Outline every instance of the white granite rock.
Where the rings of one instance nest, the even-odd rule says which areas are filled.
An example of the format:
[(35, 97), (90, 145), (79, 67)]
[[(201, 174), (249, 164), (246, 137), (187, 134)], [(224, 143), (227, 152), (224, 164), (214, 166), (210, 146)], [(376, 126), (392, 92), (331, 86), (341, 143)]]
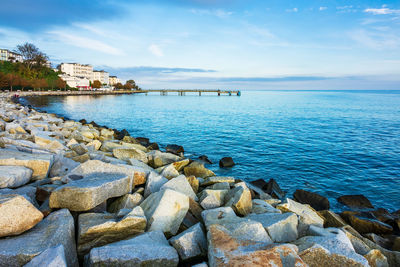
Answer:
[(32, 176), (32, 170), (26, 167), (22, 166), (0, 166), (0, 188), (14, 188), (19, 187), (29, 182)]

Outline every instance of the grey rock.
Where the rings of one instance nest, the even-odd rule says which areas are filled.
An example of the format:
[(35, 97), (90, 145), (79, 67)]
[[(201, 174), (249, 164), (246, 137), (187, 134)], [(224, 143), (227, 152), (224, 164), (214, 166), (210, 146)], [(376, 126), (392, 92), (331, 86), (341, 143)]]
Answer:
[(63, 176), (70, 172), (72, 170), (80, 165), (79, 163), (71, 159), (64, 157), (60, 154), (57, 154), (54, 159), (54, 162), (50, 170), (49, 177)]
[(368, 266), (368, 261), (362, 256), (356, 253), (353, 247), (351, 242), (344, 232), (339, 229), (335, 228), (321, 228), (314, 226), (310, 226), (310, 233), (315, 234), (315, 236), (306, 236), (299, 239), (294, 242), (292, 242), (298, 246), (300, 252), (301, 252), (314, 246), (314, 245), (318, 245), (328, 250), (332, 254), (341, 255), (354, 261), (364, 266)]
[(247, 218), (260, 222), (267, 231), (272, 240), (273, 241), (279, 243), (290, 242), (296, 240), (298, 236), (297, 227), (298, 223), (298, 219), (296, 214), (292, 213), (286, 213), (282, 214), (274, 213), (266, 213), (262, 214), (251, 214), (246, 217)]
[(195, 258), (201, 257), (207, 255), (207, 241), (204, 232), (200, 223), (198, 223), (176, 236), (172, 237), (169, 241), (172, 246), (176, 249), (181, 259), (185, 261)]
[(161, 186), (160, 190), (167, 189), (171, 189), (173, 190), (184, 194), (196, 201), (198, 200), (196, 195), (193, 190), (187, 179), (184, 175), (181, 175), (177, 177), (170, 180)]
[(82, 178), (82, 179), (73, 181), (63, 186), (59, 187), (51, 193), (49, 203), (51, 208), (67, 208), (72, 211), (87, 211), (97, 206), (108, 199), (114, 197), (118, 197), (130, 193), (132, 189), (132, 178), (123, 173), (109, 173), (100, 172), (96, 173), (92, 173)]
[(177, 232), (189, 208), (189, 197), (183, 194), (169, 189), (166, 189), (152, 194), (143, 201), (140, 206), (144, 211), (148, 222), (147, 231), (153, 231), (158, 230), (162, 231), (168, 235), (175, 235)]
[(151, 167), (156, 168), (158, 168), (166, 165), (180, 160), (181, 159), (180, 157), (170, 153), (165, 153), (157, 150), (153, 150), (147, 153), (148, 163)]
[(38, 180), (46, 178), (49, 172), (51, 166), (53, 162), (53, 155), (47, 154), (33, 154), (22, 152), (14, 151), (12, 150), (0, 149), (0, 165), (25, 166), (33, 171), (32, 176), (32, 180)]
[(25, 184), (30, 181), (32, 174), (32, 170), (26, 167), (22, 166), (0, 166), (0, 188), (13, 188), (21, 186)]
[(138, 193), (134, 193), (132, 194), (127, 194), (123, 196), (118, 198), (111, 203), (107, 210), (112, 213), (117, 213), (119, 210), (124, 209), (132, 209), (140, 204), (144, 199), (142, 195)]
[(144, 193), (144, 197), (146, 197), (153, 193), (154, 193), (160, 190), (160, 189), (164, 184), (168, 182), (168, 179), (160, 175), (155, 172), (151, 172), (148, 176), (147, 179)]
[(252, 202), (252, 208), (251, 213), (257, 214), (268, 213), (281, 213), (281, 211), (280, 210), (275, 208), (267, 202), (265, 200), (257, 199), (253, 199)]
[(89, 252), (93, 247), (97, 247), (138, 235), (139, 234), (144, 232), (147, 222), (143, 211), (140, 207), (136, 207), (127, 214), (122, 217), (122, 218), (114, 214), (90, 213), (79, 214), (78, 243), (78, 255), (83, 256)]
[(205, 209), (210, 209), (217, 208), (223, 205), (225, 201), (225, 197), (228, 193), (228, 190), (213, 190), (205, 189), (200, 193), (199, 198), (199, 204)]
[(60, 246), (49, 248), (47, 249), (34, 258), (23, 267), (40, 267), (44, 266), (49, 267), (67, 267), (67, 263), (65, 257), (64, 249), (63, 245), (58, 245)]
[(108, 266), (112, 267), (123, 266), (161, 266), (170, 267), (177, 266), (179, 262), (179, 257), (175, 249), (169, 245), (164, 235), (161, 231), (152, 231), (133, 238), (113, 243), (105, 246), (92, 249), (89, 255), (86, 259), (85, 266)]
[(75, 230), (73, 218), (68, 210), (63, 209), (52, 213), (29, 231), (18, 236), (0, 239), (0, 266), (5, 266), (14, 267), (21, 266), (27, 263), (32, 259), (47, 249), (53, 247), (60, 245), (63, 245), (67, 262), (67, 266), (78, 266), (75, 243)]

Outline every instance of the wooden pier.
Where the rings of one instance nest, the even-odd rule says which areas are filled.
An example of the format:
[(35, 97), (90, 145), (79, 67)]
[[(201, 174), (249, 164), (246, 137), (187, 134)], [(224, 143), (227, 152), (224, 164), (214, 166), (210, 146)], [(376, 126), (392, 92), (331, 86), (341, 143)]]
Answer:
[(139, 92), (144, 93), (148, 93), (157, 92), (161, 94), (159, 95), (168, 95), (168, 93), (178, 93), (178, 95), (183, 96), (187, 93), (196, 93), (200, 96), (204, 93), (215, 93), (219, 96), (223, 95), (227, 95), (231, 96), (234, 95), (238, 96), (242, 95), (240, 90), (228, 90), (208, 89), (149, 89), (147, 90), (142, 90)]

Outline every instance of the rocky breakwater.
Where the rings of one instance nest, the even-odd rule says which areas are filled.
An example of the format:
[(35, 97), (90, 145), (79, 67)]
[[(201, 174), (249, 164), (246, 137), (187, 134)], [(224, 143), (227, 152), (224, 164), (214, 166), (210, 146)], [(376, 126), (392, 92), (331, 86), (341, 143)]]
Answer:
[[(368, 212), (351, 210), (339, 215), (329, 210), (328, 202), (309, 192), (296, 192), (294, 200), (286, 198), (276, 182), (257, 181), (251, 184), (234, 178), (217, 176), (201, 162), (185, 158), (183, 147), (168, 146), (168, 152), (158, 151), (158, 145), (144, 138), (133, 138), (125, 131), (118, 132), (92, 123), (71, 121), (2, 100), (0, 106), (0, 266), (210, 266), (400, 266), (399, 237), (399, 213), (390, 213), (380, 209)], [(363, 200), (346, 197), (341, 200), (350, 206)]]

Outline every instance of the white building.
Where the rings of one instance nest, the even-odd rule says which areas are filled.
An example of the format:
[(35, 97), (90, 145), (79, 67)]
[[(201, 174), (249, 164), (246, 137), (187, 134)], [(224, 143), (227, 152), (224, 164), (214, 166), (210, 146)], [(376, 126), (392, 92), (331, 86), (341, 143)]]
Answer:
[(93, 73), (93, 68), (92, 66), (87, 64), (71, 63), (61, 63), (59, 67), (60, 71), (72, 77), (83, 77), (87, 79), (87, 80), (91, 80)]
[(92, 82), (96, 80), (100, 81), (102, 85), (103, 84), (109, 85), (109, 73), (105, 71), (101, 70), (103, 71), (93, 71), (93, 72), (91, 80)]
[(71, 76), (67, 74), (59, 74), (59, 77), (67, 83), (67, 85), (73, 88), (77, 88), (81, 90), (89, 90), (91, 89), (89, 79), (88, 79), (85, 77), (81, 77)]
[(0, 49), (0, 60), (4, 61), (17, 62), (23, 62), (23, 58), (22, 55), (19, 54), (8, 50), (6, 49)]
[(120, 79), (118, 78), (116, 77), (118, 76), (109, 76), (109, 83), (111, 86), (115, 86), (117, 83), (121, 83)]

